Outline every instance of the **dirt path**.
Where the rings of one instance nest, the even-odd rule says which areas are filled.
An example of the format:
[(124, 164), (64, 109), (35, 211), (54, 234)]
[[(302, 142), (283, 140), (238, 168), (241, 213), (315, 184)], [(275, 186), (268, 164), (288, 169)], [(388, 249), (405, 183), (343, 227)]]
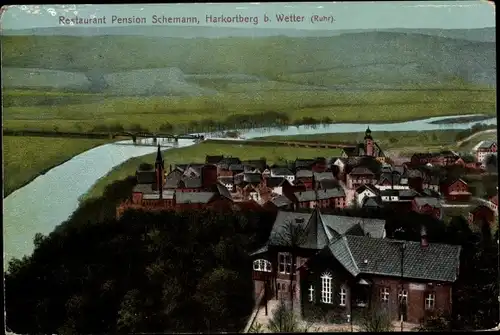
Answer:
[(464, 143), (469, 141), (475, 137), (483, 134), (497, 132), (497, 129), (487, 129), (473, 134), (460, 141), (457, 142), (456, 145), (458, 147), (462, 146)]

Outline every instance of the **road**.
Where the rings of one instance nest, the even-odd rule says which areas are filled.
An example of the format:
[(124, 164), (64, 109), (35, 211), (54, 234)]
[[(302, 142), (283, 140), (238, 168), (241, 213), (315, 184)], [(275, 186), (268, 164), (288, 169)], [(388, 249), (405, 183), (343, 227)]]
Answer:
[(473, 134), (461, 140), (456, 143), (457, 147), (458, 147), (462, 146), (465, 142), (469, 141), (475, 137), (483, 134), (497, 132), (497, 129), (487, 129)]

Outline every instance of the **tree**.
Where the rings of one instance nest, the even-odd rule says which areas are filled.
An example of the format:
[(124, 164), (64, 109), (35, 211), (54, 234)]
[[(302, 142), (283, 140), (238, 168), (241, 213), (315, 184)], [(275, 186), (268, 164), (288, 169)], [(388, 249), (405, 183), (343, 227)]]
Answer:
[(360, 324), (362, 331), (369, 332), (388, 332), (393, 330), (391, 319), (387, 311), (383, 308), (372, 307), (362, 316), (361, 320), (361, 324)]
[(291, 308), (288, 308), (283, 300), (281, 300), (278, 306), (273, 312), (272, 316), (268, 323), (267, 328), (271, 333), (296, 332), (307, 332), (311, 331), (311, 323), (301, 324), (296, 315)]

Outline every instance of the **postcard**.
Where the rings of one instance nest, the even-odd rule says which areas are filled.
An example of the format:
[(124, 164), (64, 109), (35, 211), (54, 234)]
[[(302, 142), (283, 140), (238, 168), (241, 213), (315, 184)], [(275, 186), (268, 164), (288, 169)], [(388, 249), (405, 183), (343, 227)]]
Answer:
[(12, 5), (1, 7), (4, 199), (4, 265), (7, 331), (13, 333), (117, 333), (408, 331), (488, 330), (499, 325), (498, 198), (495, 11), (493, 3), (485, 1), (406, 1), (402, 2), (366, 2), (80, 5)]

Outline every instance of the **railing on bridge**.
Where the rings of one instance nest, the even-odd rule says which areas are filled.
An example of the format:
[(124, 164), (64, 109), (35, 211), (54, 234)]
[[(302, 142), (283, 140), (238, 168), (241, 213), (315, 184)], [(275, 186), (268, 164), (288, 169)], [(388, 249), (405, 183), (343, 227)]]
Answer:
[(155, 143), (158, 138), (163, 138), (172, 139), (176, 142), (180, 139), (204, 140), (206, 138), (202, 135), (179, 135), (164, 133), (155, 133), (139, 132), (135, 133), (131, 132), (122, 132), (118, 133), (114, 133), (113, 138), (120, 136), (132, 137), (132, 138), (134, 142), (135, 143), (138, 137), (141, 138), (151, 138), (155, 141)]

